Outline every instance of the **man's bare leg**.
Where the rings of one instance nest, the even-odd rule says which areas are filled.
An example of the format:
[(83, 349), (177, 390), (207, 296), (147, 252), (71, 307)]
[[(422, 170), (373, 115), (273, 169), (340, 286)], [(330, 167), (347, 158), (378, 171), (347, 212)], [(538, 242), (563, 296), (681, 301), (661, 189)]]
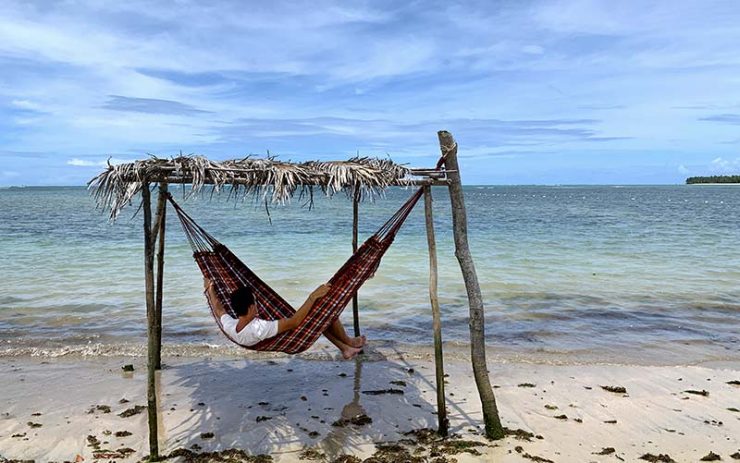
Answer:
[(350, 359), (354, 357), (361, 352), (361, 348), (351, 346), (343, 342), (336, 336), (327, 329), (323, 334), (328, 339), (342, 352), (342, 356), (346, 359)]
[(330, 325), (324, 333), (325, 335), (327, 332), (338, 338), (342, 342), (350, 346), (359, 348), (363, 347), (366, 343), (366, 336), (353, 337), (349, 337), (346, 332), (340, 320), (338, 318)]

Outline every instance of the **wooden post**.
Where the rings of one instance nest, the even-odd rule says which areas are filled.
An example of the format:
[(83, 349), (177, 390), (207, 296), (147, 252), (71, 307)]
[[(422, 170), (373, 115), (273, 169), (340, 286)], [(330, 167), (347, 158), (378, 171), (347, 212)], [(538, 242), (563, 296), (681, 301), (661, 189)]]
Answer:
[(156, 373), (155, 314), (154, 283), (154, 246), (151, 222), (151, 203), (149, 183), (144, 183), (142, 190), (142, 205), (144, 216), (145, 274), (146, 307), (147, 315), (148, 356), (147, 371), (147, 392), (149, 439), (150, 454), (149, 461), (157, 461), (159, 457), (158, 448), (157, 414), (156, 391)]
[[(353, 253), (357, 251), (358, 247), (358, 233), (359, 211), (359, 207), (360, 191), (359, 186), (356, 185), (353, 196), (353, 224), (352, 245)], [(360, 329), (359, 316), (358, 296), (356, 292), (353, 297), (352, 305), (354, 336), (358, 338), (361, 334)]]
[(485, 344), (484, 317), (484, 309), (481, 292), (473, 259), (470, 252), (467, 235), (467, 221), (463, 191), (457, 158), (457, 145), (452, 135), (446, 131), (438, 131), (438, 137), (442, 154), (445, 158), (445, 166), (448, 171), (447, 175), (452, 211), (453, 231), (455, 246), (455, 254), (461, 269), (468, 297), (470, 318), (469, 322), (472, 365), (474, 376), (482, 405), (486, 437), (494, 439), (504, 438), (504, 432), (499, 415), (487, 368)]
[(429, 292), (432, 311), (434, 340), (436, 385), (437, 397), (438, 433), (445, 438), (448, 434), (448, 422), (446, 410), (443, 355), (440, 308), (438, 300), (437, 287), (438, 276), (437, 273), (437, 263), (436, 244), (434, 231), (432, 201), (432, 194), (430, 186), (423, 186), (424, 192), (425, 215), (429, 257), (430, 274), (429, 279)]
[(154, 334), (155, 352), (155, 369), (160, 370), (161, 366), (162, 324), (162, 311), (163, 289), (164, 265), (165, 238), (166, 216), (167, 208), (166, 199), (166, 195), (168, 187), (167, 183), (161, 182), (159, 186), (157, 213), (157, 228), (153, 236), (154, 241), (158, 241), (156, 282)]

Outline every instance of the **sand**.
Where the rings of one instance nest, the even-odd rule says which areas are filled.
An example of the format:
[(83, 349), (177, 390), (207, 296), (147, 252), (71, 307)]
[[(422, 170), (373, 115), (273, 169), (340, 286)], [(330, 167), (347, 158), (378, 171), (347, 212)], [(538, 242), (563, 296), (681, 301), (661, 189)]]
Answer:
[[(159, 377), (161, 454), (180, 453), (172, 461), (186, 460), (179, 448), (204, 452), (238, 448), (251, 455), (270, 454), (275, 462), (332, 461), (345, 454), (364, 459), (374, 454), (394, 462), (393, 451), (408, 451), (408, 455), (428, 457), (431, 449), (451, 461), (468, 462), (488, 461), (505, 462), (533, 461), (584, 462), (637, 461), (645, 454), (668, 455), (675, 461), (698, 461), (712, 451), (728, 462), (740, 448), (740, 386), (727, 383), (740, 380), (740, 363), (676, 366), (620, 365), (554, 365), (531, 363), (491, 363), (491, 375), (505, 427), (522, 430), (532, 434), (491, 442), (481, 437), (481, 414), (469, 365), (457, 356), (446, 362), (450, 429), (458, 438), (432, 444), (427, 435), (409, 436), (409, 431), (436, 427), (433, 364), (425, 354), (410, 358), (399, 353), (377, 352), (360, 361), (308, 360), (299, 357), (255, 358), (164, 358), (166, 366)], [(146, 410), (135, 406), (145, 406), (146, 365), (144, 357), (62, 358), (0, 357), (0, 459), (32, 459), (38, 461), (74, 461), (78, 454), (86, 460), (137, 461), (147, 455)], [(626, 392), (610, 392), (601, 386), (624, 387)], [(134, 372), (123, 372), (125, 364), (133, 364)], [(396, 393), (366, 394), (391, 389)], [(400, 448), (388, 444), (403, 441)]]

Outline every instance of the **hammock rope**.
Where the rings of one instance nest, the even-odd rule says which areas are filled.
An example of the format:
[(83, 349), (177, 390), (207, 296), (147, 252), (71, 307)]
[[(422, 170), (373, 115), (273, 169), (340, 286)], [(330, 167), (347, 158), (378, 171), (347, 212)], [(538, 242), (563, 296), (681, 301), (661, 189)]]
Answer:
[[(262, 351), (276, 351), (294, 354), (302, 352), (309, 348), (338, 317), (362, 284), (374, 275), (383, 256), (393, 242), (396, 235), (423, 194), (421, 187), (371, 236), (357, 250), (330, 279), (331, 288), (328, 294), (316, 302), (300, 326), (250, 346), (241, 346), (248, 349)], [(174, 200), (168, 192), (167, 198), (175, 210), (192, 249), (194, 258), (204, 276), (213, 282), (219, 301), (229, 315), (237, 318), (230, 302), (230, 293), (245, 285), (253, 290), (259, 318), (275, 320), (292, 316), (295, 312), (291, 305), (261, 279), (233, 253), (193, 220)], [(239, 344), (224, 332), (220, 319), (215, 314), (212, 300), (207, 297), (211, 312), (222, 331), (234, 343)]]

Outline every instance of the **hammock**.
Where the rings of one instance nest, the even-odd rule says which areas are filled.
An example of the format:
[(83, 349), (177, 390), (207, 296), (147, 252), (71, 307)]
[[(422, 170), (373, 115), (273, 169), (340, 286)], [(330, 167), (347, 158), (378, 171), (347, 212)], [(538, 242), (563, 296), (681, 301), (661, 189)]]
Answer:
[[(381, 259), (392, 243), (398, 231), (424, 192), (419, 188), (377, 232), (367, 239), (333, 276), (329, 281), (331, 288), (327, 295), (321, 298), (310, 310), (302, 324), (298, 327), (262, 341), (252, 346), (239, 345), (248, 349), (260, 351), (276, 351), (293, 354), (307, 350), (337, 318), (364, 282), (373, 276), (379, 265)], [(175, 209), (193, 251), (194, 258), (204, 276), (213, 282), (216, 294), (224, 309), (230, 316), (237, 318), (230, 302), (230, 294), (240, 287), (247, 286), (253, 291), (259, 318), (275, 320), (292, 316), (296, 310), (264, 282), (233, 253), (194, 221), (168, 194), (167, 198)], [(207, 297), (211, 312), (222, 331), (234, 343), (239, 344), (226, 334), (219, 319), (215, 314), (212, 301)]]

